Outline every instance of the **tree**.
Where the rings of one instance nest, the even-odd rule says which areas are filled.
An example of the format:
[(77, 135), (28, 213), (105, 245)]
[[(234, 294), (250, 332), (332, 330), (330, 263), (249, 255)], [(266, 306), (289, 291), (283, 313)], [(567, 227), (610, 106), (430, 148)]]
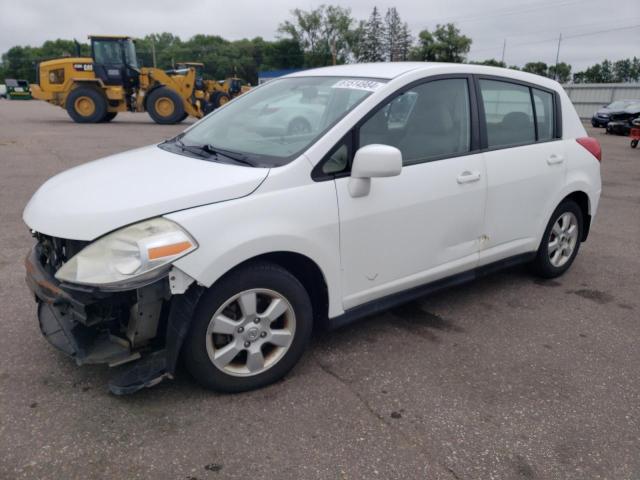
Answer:
[(392, 62), (399, 61), (401, 56), (400, 47), (400, 38), (402, 26), (402, 23), (396, 8), (391, 6), (386, 12), (384, 24), (384, 47), (386, 59)]
[(543, 76), (547, 76), (549, 68), (546, 63), (538, 61), (539, 62), (530, 62), (526, 63), (522, 69), (523, 71)]
[(615, 82), (628, 82), (632, 81), (632, 73), (633, 75), (632, 67), (632, 63), (631, 59), (622, 59), (624, 60), (619, 60), (613, 63), (613, 74)]
[(349, 42), (351, 27), (353, 20), (350, 9), (337, 6), (327, 6), (325, 10), (325, 14), (322, 22), (324, 38), (328, 45), (332, 58), (332, 64), (336, 66), (339, 58), (341, 63), (345, 62), (349, 54)]
[(400, 61), (404, 61), (408, 60), (413, 42), (412, 34), (406, 21), (402, 26), (400, 31), (398, 48), (399, 58)]
[(571, 65), (564, 62), (557, 63), (557, 72), (556, 69), (556, 65), (552, 65), (548, 67), (548, 71), (547, 75), (551, 78), (555, 79), (561, 83), (567, 83), (571, 78)]
[(493, 59), (489, 59), (477, 62), (470, 62), (468, 63), (474, 64), (492, 66), (506, 68), (506, 66), (505, 62), (497, 60), (492, 58)]
[(360, 46), (357, 59), (360, 62), (380, 62), (385, 60), (385, 47), (384, 43), (385, 35), (385, 28), (380, 13), (375, 6), (368, 20), (364, 25)]
[(295, 9), (291, 12), (294, 18), (292, 22), (288, 20), (281, 24), (279, 28), (280, 32), (286, 34), (299, 43), (306, 55), (306, 66), (318, 66), (331, 64), (344, 63), (349, 57), (349, 50), (352, 20), (350, 9), (334, 6), (321, 5), (317, 8), (309, 11)]
[(471, 39), (461, 34), (459, 29), (450, 23), (445, 25), (438, 25), (433, 33), (426, 30), (420, 32), (418, 41), (418, 45), (412, 52), (411, 57), (416, 60), (427, 61), (462, 63), (466, 60), (466, 55), (469, 51), (472, 43)]

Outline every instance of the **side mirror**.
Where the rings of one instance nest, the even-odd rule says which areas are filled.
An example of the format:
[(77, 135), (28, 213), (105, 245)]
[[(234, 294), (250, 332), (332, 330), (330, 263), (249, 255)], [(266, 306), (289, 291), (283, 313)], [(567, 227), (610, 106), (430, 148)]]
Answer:
[(359, 197), (369, 195), (371, 183), (371, 178), (396, 176), (400, 174), (402, 169), (402, 155), (399, 149), (391, 146), (379, 144), (371, 144), (360, 148), (355, 154), (351, 171), (351, 176), (348, 187), (351, 197)]

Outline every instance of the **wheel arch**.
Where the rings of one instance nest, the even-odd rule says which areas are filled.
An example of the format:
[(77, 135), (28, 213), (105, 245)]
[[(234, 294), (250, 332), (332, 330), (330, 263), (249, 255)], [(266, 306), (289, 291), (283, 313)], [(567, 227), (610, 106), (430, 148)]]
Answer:
[(564, 197), (560, 203), (561, 203), (567, 200), (571, 200), (578, 204), (581, 210), (583, 217), (583, 229), (581, 241), (584, 242), (587, 238), (590, 230), (591, 222), (591, 209), (590, 200), (588, 194), (581, 190), (576, 190), (569, 194)]
[[(306, 255), (297, 252), (280, 250), (257, 255), (247, 259), (227, 270), (216, 282), (233, 271), (249, 264), (261, 261), (265, 261), (276, 264), (288, 271), (299, 280), (309, 295), (312, 305), (315, 326), (325, 327), (328, 316), (329, 306), (329, 295), (327, 283), (324, 273), (316, 262)], [(216, 287), (214, 283), (211, 287)]]

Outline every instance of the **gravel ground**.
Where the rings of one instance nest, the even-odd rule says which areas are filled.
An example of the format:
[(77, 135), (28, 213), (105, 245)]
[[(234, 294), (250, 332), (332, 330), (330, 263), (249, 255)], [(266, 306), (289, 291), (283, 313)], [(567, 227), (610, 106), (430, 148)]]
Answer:
[(24, 206), (37, 187), (54, 173), (96, 158), (162, 140), (182, 130), (182, 126), (156, 126), (143, 114), (120, 114), (113, 124), (81, 125), (71, 123), (63, 110), (38, 102), (0, 101), (0, 346), (0, 479), (53, 479), (120, 478), (189, 479), (246, 478), (309, 479), (409, 478), (450, 479), (640, 479), (640, 207), (640, 151), (631, 150), (627, 138), (605, 136), (602, 129), (590, 131), (603, 143), (603, 198), (596, 222), (572, 269), (558, 280), (538, 281), (521, 268), (489, 276), (470, 284), (410, 303), (338, 331), (318, 334), (300, 365), (283, 381), (262, 390), (240, 395), (217, 395), (200, 389), (187, 375), (129, 397), (116, 397), (107, 393), (108, 367), (79, 367), (47, 344), (38, 331), (33, 300), (24, 284), (22, 260), (32, 240), (20, 217)]

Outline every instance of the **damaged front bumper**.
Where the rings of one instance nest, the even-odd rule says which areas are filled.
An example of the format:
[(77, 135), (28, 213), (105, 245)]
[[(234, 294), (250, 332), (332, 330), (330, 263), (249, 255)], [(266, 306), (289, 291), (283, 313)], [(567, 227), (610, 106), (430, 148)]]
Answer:
[(40, 244), (36, 244), (25, 259), (27, 285), (34, 294), (38, 307), (38, 321), (44, 337), (54, 346), (73, 358), (79, 365), (100, 363), (115, 366), (127, 364), (127, 368), (109, 382), (109, 388), (112, 393), (119, 395), (131, 393), (155, 385), (164, 379), (173, 377), (181, 345), (187, 333), (194, 309), (204, 288), (193, 285), (182, 294), (172, 295), (167, 276), (139, 289), (122, 292), (106, 292), (98, 289), (61, 284), (47, 268)]

